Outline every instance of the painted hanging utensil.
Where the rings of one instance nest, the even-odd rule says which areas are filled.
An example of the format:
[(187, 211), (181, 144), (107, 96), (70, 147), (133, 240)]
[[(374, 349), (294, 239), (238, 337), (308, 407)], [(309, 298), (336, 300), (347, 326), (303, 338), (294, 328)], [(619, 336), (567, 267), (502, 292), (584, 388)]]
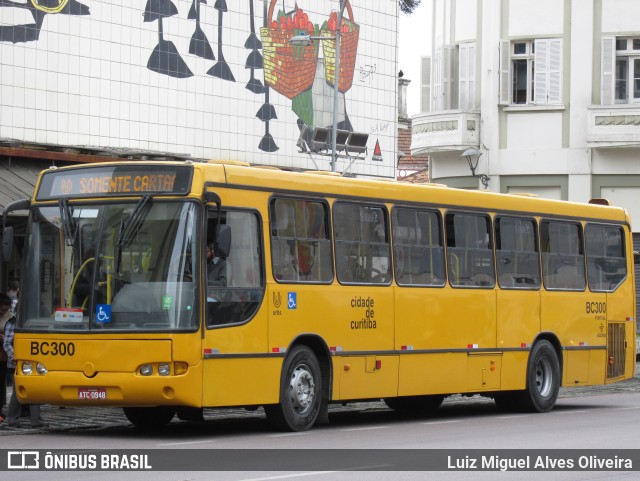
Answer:
[(173, 42), (164, 40), (163, 35), (163, 19), (177, 14), (178, 10), (171, 0), (148, 0), (145, 9), (143, 17), (144, 22), (149, 22), (158, 21), (158, 44), (154, 49), (148, 61), (147, 68), (158, 73), (177, 78), (185, 78), (193, 76), (193, 74), (180, 55)]
[(224, 12), (227, 12), (227, 5), (225, 0), (216, 0), (214, 7), (218, 12), (218, 60), (216, 64), (207, 71), (208, 75), (214, 76), (228, 81), (235, 82), (235, 79), (228, 64), (225, 59), (222, 50), (222, 46), (223, 18)]
[(196, 27), (191, 39), (189, 47), (189, 53), (210, 60), (215, 60), (215, 55), (206, 35), (201, 27), (200, 21), (201, 3), (206, 4), (206, 0), (194, 0), (188, 14), (188, 19), (196, 19)]

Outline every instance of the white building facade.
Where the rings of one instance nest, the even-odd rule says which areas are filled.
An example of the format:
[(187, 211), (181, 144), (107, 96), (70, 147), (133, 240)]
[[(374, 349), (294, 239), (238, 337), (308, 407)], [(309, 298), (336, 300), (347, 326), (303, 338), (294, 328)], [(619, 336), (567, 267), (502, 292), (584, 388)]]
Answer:
[[(422, 61), (422, 113), (413, 117), (412, 154), (429, 154), (431, 181), (457, 187), (487, 189), (507, 193), (528, 192), (551, 198), (584, 202), (592, 198), (608, 198), (613, 204), (625, 207), (632, 215), (634, 232), (640, 233), (640, 73), (640, 1), (630, 0), (433, 0), (432, 53)], [(474, 148), (480, 155), (474, 178), (463, 151)]]
[[(369, 134), (364, 152), (352, 163), (342, 150), (335, 170), (352, 174), (394, 178), (396, 161), (398, 0), (246, 0), (242, 1), (168, 0), (19, 0), (0, 2), (0, 157), (12, 154), (1, 147), (35, 143), (39, 149), (67, 147), (74, 151), (122, 152), (124, 156), (166, 153), (200, 158), (229, 159), (289, 168), (329, 170), (330, 160), (318, 147), (312, 156), (300, 151), (302, 129), (331, 128), (335, 120), (342, 131)], [(337, 109), (334, 105), (336, 14), (342, 2), (345, 6), (341, 34), (342, 42)], [(290, 37), (304, 33), (315, 37), (311, 46), (291, 46)]]

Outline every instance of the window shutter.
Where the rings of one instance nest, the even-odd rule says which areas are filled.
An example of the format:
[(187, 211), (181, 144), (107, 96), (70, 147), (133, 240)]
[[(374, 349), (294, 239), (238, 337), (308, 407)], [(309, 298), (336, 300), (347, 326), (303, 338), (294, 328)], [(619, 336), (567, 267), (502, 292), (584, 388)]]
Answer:
[(614, 78), (615, 66), (615, 37), (603, 37), (601, 45), (602, 50), (601, 57), (601, 105), (614, 105), (615, 80)]
[(540, 105), (562, 104), (562, 39), (539, 39), (535, 41), (535, 47), (534, 68), (535, 72), (534, 83), (534, 103)]
[(547, 104), (562, 104), (562, 39), (557, 39), (549, 39), (548, 44), (549, 48), (548, 63), (549, 61), (548, 86), (548, 91)]
[(539, 39), (535, 41), (535, 49), (534, 66), (535, 70), (534, 83), (534, 96), (533, 100), (535, 104), (548, 104), (548, 84), (549, 62), (549, 40), (545, 39)]
[(468, 68), (469, 44), (465, 43), (459, 45), (459, 108), (462, 110), (467, 110), (468, 108), (469, 73)]
[(459, 108), (462, 110), (470, 110), (474, 108), (475, 102), (475, 43), (460, 43), (459, 50)]
[(422, 57), (421, 60), (421, 112), (431, 112), (431, 57)]
[(442, 74), (442, 48), (437, 49), (434, 55), (433, 70), (433, 101), (432, 105), (433, 107), (433, 111), (439, 111), (443, 110), (443, 102), (442, 83), (443, 79)]
[(468, 104), (467, 109), (471, 110), (475, 108), (475, 79), (476, 57), (476, 47), (475, 43), (469, 43), (468, 70)]
[(442, 97), (443, 97), (442, 109), (447, 110), (451, 109), (452, 103), (452, 84), (454, 75), (453, 74), (453, 55), (454, 49), (450, 46), (444, 46), (443, 49), (443, 93)]
[(505, 40), (501, 40), (499, 45), (500, 55), (500, 64), (499, 101), (499, 105), (508, 105), (510, 102), (510, 90), (511, 86), (510, 77), (510, 41)]

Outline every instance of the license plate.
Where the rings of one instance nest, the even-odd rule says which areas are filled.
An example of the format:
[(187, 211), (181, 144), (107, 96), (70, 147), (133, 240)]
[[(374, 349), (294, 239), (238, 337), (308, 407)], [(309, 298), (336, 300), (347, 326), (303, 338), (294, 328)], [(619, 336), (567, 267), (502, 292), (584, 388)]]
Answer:
[(106, 388), (87, 388), (80, 387), (78, 390), (78, 399), (83, 400), (103, 400), (107, 399), (107, 392)]

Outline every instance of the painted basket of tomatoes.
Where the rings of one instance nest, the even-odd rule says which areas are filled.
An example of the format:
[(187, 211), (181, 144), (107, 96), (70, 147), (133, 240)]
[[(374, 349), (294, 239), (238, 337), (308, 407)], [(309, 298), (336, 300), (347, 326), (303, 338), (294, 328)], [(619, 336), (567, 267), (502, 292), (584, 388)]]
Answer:
[(335, 38), (337, 29), (340, 28), (340, 59), (338, 83), (338, 90), (343, 93), (347, 91), (351, 88), (353, 80), (359, 37), (360, 26), (355, 23), (352, 8), (348, 0), (345, 5), (348, 13), (348, 19), (343, 18), (340, 26), (337, 25), (337, 12), (332, 12), (328, 20), (324, 22), (321, 31), (324, 59), (326, 81), (333, 86), (335, 82), (336, 42)]
[(314, 36), (318, 34), (318, 26), (309, 21), (306, 13), (296, 6), (292, 12), (286, 13), (280, 10), (276, 19), (272, 19), (277, 0), (271, 0), (267, 16), (268, 26), (261, 28), (261, 33), (264, 67), (265, 83), (278, 92), (290, 99), (298, 95), (312, 86), (315, 75), (318, 52), (317, 41), (308, 46), (291, 46), (289, 40), (294, 36), (304, 34)]

